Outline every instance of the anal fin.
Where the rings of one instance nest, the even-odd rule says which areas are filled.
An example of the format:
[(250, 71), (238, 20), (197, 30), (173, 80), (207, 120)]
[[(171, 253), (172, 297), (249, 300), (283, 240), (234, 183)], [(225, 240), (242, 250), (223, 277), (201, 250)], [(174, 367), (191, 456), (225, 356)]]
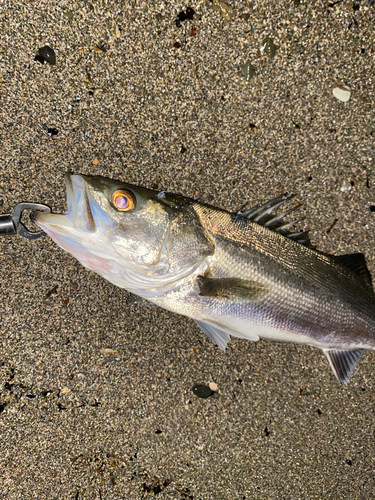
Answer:
[(328, 360), (331, 367), (335, 375), (339, 382), (346, 384), (348, 383), (351, 375), (358, 363), (362, 353), (362, 349), (350, 350), (345, 350), (323, 349), (323, 351)]
[(242, 335), (222, 325), (217, 324), (214, 322), (206, 320), (202, 321), (198, 320), (194, 320), (201, 330), (224, 352), (231, 335), (236, 337), (245, 338), (249, 340), (255, 341), (260, 340), (258, 336), (254, 334)]

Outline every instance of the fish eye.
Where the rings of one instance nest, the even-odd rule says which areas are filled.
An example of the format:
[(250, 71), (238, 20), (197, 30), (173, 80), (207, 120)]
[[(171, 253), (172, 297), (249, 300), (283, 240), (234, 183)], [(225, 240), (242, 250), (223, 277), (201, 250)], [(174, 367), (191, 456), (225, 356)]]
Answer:
[(112, 195), (112, 203), (115, 208), (120, 211), (129, 211), (135, 208), (136, 204), (136, 202), (135, 198), (133, 194), (127, 191), (123, 190), (116, 190)]

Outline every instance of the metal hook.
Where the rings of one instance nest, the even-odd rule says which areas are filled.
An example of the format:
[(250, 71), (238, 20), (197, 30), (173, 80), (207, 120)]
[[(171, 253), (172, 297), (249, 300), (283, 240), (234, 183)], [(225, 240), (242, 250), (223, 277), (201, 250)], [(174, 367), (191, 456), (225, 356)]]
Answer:
[[(22, 202), (16, 205), (10, 214), (6, 214), (0, 215), (0, 234), (12, 235), (17, 233), (22, 236), (30, 240), (39, 238), (47, 234), (41, 230), (34, 232), (30, 231), (21, 221), (22, 214), (24, 210), (51, 212), (51, 208), (49, 206), (39, 203)], [(30, 213), (30, 218), (31, 220), (32, 213)]]

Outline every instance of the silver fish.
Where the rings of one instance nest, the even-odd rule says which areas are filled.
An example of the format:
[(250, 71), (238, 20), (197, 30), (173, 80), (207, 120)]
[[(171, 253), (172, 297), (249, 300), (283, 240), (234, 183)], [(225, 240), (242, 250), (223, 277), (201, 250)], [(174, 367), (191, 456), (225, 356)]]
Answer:
[(273, 212), (291, 198), (283, 195), (262, 206), (235, 214), (177, 195), (147, 189), (101, 177), (66, 174), (68, 211), (64, 214), (36, 213), (35, 222), (61, 247), (77, 258), (83, 265), (99, 274), (112, 283), (171, 311), (192, 318), (207, 335), (223, 350), (232, 336), (257, 341), (259, 337), (305, 344), (319, 348), (324, 352), (337, 379), (346, 384), (364, 349), (375, 349), (375, 298), (369, 273), (363, 254), (336, 256), (322, 254), (311, 247), (307, 233), (287, 233), (294, 223), (283, 223), (284, 214), (275, 216)]

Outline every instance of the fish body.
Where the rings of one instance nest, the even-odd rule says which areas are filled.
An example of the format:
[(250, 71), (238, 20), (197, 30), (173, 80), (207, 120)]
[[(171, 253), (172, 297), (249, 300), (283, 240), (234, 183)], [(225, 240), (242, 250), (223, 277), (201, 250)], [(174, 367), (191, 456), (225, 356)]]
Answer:
[(36, 213), (35, 221), (59, 245), (73, 255), (86, 267), (96, 272), (109, 281), (170, 311), (192, 318), (221, 349), (225, 348), (231, 336), (256, 340), (263, 338), (307, 344), (323, 350), (338, 380), (347, 383), (363, 349), (375, 349), (375, 297), (363, 254), (356, 254), (337, 257), (323, 254), (310, 247), (306, 233), (288, 234), (288, 224), (283, 224), (280, 216), (274, 216), (272, 212), (286, 201), (285, 197), (280, 197), (261, 207), (238, 213), (232, 213), (177, 195), (161, 193), (105, 178), (66, 174), (68, 208), (67, 214)]

